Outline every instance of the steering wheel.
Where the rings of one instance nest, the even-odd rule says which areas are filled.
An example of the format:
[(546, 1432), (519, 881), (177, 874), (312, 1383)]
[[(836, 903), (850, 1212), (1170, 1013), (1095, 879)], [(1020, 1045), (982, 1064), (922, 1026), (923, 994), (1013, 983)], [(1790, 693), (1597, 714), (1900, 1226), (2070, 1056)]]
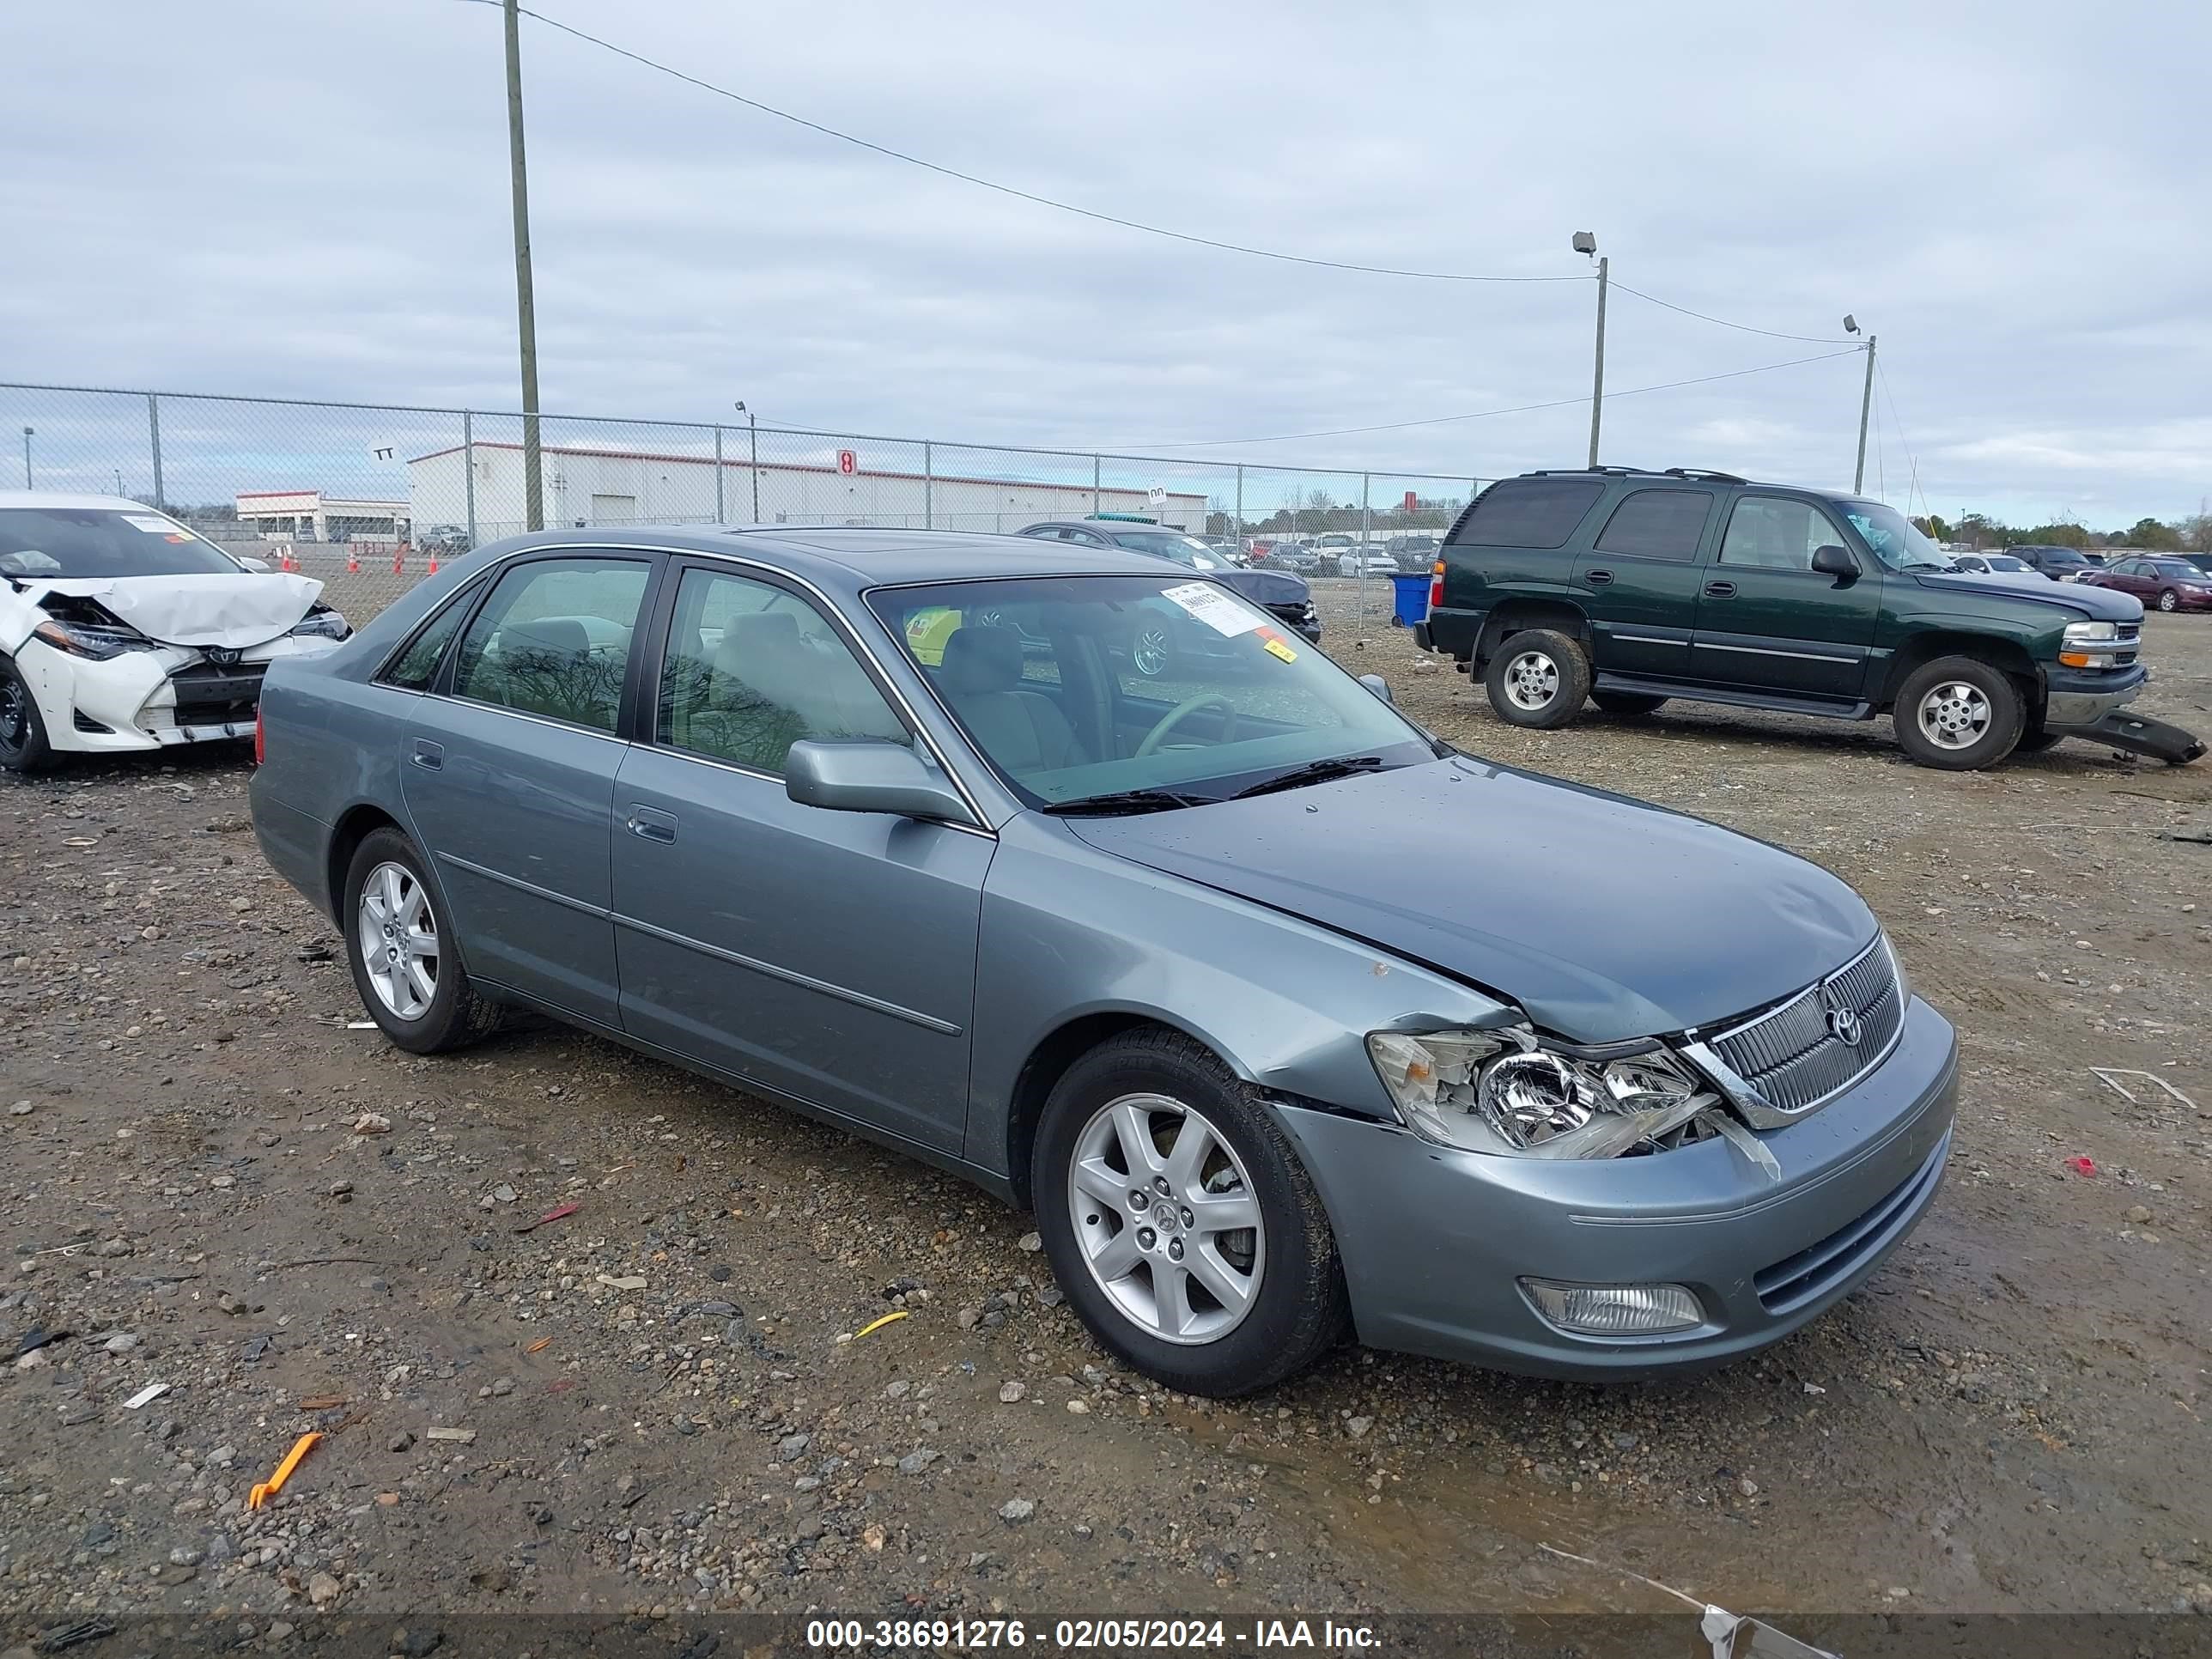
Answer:
[(1218, 706), (1225, 714), (1222, 743), (1234, 742), (1237, 729), (1237, 714), (1234, 706), (1221, 694), (1206, 693), (1191, 697), (1180, 703), (1162, 718), (1141, 741), (1135, 752), (1134, 758), (1146, 757), (1157, 750), (1168, 735), (1185, 719), (1198, 709), (1211, 705)]

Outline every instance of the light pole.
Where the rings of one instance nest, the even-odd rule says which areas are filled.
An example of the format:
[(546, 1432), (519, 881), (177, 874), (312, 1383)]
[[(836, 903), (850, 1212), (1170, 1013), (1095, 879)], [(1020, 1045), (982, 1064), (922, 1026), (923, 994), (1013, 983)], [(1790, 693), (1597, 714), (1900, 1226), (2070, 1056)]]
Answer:
[(504, 0), (504, 33), (514, 239), (523, 410), (526, 527), (532, 532), (544, 528), (543, 482), (533, 288), (530, 245), (519, 31), (518, 0)]
[(34, 428), (27, 424), (22, 428), (24, 463), (24, 488), (27, 490), (33, 488), (32, 453), (32, 441), (34, 435)]
[(749, 432), (749, 475), (750, 482), (751, 509), (750, 523), (760, 524), (757, 416), (741, 399), (734, 404), (736, 411), (746, 415)]
[[(1588, 465), (1594, 470), (1598, 464), (1601, 414), (1607, 307), (1610, 260), (1598, 256), (1596, 265), (1598, 288), (1593, 392)], [(1593, 233), (1581, 231), (1573, 234), (1571, 246), (1574, 252), (1595, 256), (1598, 244)]]
[[(1863, 490), (1863, 472), (1875, 363), (1876, 337), (1868, 334), (1864, 349), (1866, 361), (1854, 480), (1854, 494)], [(1862, 332), (1854, 315), (1847, 313), (1842, 321), (1847, 332), (1855, 336)]]

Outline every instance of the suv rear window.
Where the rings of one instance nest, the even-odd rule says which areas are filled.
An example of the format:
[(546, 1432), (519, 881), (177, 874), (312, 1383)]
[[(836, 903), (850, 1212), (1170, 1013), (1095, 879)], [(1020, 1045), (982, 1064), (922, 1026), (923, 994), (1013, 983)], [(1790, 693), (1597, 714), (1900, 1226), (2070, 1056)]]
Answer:
[(1596, 550), (1686, 562), (1696, 558), (1714, 497), (1710, 491), (1662, 488), (1641, 489), (1629, 494), (1613, 512), (1595, 543)]
[(1508, 480), (1495, 485), (1475, 506), (1452, 540), (1455, 545), (1557, 549), (1565, 544), (1607, 487), (1601, 481), (1582, 478)]

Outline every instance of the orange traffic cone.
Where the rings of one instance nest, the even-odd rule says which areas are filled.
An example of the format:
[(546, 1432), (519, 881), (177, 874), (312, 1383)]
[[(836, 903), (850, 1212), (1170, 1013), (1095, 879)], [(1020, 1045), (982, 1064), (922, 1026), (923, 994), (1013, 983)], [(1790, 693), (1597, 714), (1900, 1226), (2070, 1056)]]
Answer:
[(433, 575), (438, 574), (440, 566), (437, 556), (434, 551), (429, 556), (428, 566), (428, 574)]
[(407, 544), (403, 542), (395, 546), (392, 568), (392, 574), (398, 575), (404, 574), (404, 564)]
[(347, 563), (348, 574), (358, 574), (361, 568), (357, 550), (349, 545)]

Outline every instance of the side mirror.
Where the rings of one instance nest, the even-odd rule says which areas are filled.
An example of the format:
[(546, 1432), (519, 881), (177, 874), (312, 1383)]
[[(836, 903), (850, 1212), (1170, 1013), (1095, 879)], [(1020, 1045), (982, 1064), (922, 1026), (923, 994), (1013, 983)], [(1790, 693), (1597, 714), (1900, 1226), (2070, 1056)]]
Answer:
[(1862, 566), (1856, 556), (1842, 545), (1829, 544), (1818, 547), (1812, 556), (1811, 568), (1814, 572), (1844, 580), (1856, 579), (1862, 573)]
[(1370, 674), (1358, 676), (1359, 683), (1384, 702), (1395, 705), (1395, 697), (1386, 680), (1380, 674)]
[(925, 760), (915, 748), (885, 741), (842, 742), (805, 740), (793, 744), (786, 760), (786, 794), (795, 803), (828, 810), (879, 813), (935, 821), (973, 822), (969, 806), (944, 773)]
[(238, 562), (250, 571), (266, 574), (271, 571), (272, 568), (265, 560), (252, 556), (238, 556)]

